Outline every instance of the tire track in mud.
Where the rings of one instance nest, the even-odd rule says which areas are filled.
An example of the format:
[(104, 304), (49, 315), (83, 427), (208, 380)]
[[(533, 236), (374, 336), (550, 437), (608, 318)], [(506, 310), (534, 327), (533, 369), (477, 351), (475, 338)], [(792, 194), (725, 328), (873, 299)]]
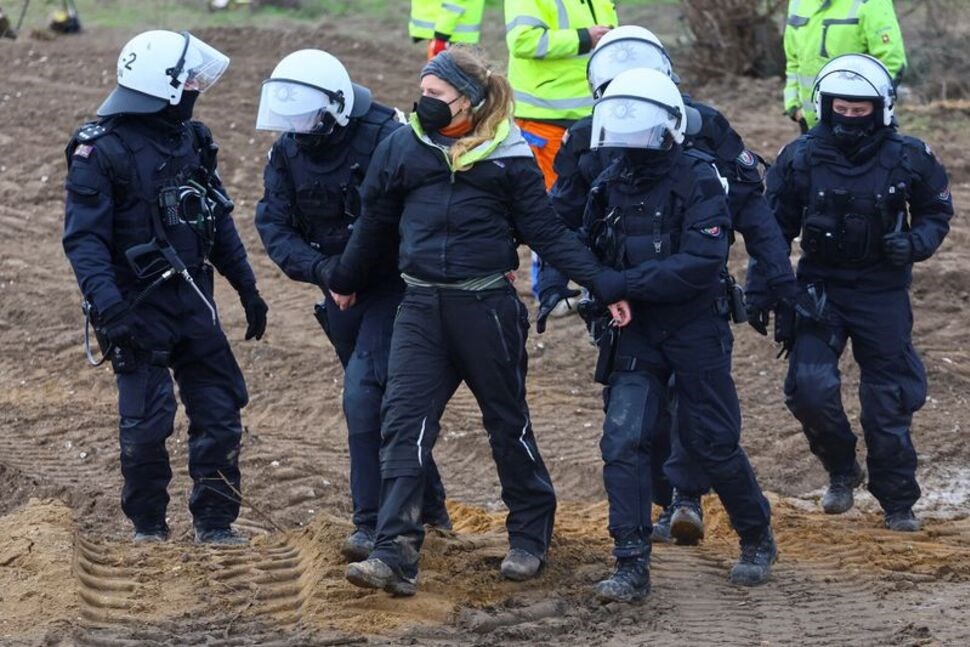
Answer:
[(307, 645), (307, 633), (300, 623), (307, 595), (304, 559), (300, 549), (282, 540), (238, 547), (205, 547), (169, 543), (146, 546), (104, 542), (79, 535), (76, 540), (74, 565), (82, 623), (75, 637), (78, 644), (102, 647), (135, 644), (280, 645)]

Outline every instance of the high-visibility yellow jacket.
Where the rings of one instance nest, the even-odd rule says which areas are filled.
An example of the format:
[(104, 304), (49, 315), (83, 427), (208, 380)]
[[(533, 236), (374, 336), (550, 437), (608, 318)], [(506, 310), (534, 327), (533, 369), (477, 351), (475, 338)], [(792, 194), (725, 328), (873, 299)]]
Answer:
[(515, 114), (516, 118), (563, 121), (576, 120), (590, 114), (593, 102), (586, 75), (587, 62), (592, 43), (587, 28), (597, 25), (617, 26), (618, 21), (613, 0), (505, 0), (506, 40), (510, 55), (508, 77), (514, 90), (516, 103)]
[(448, 0), (444, 2), (440, 0), (412, 0), (409, 27), (409, 33), (412, 38), (428, 41), (437, 35), (446, 36), (449, 42), (464, 43), (479, 43), (485, 0)]
[(816, 75), (827, 62), (837, 56), (849, 53), (865, 53), (878, 58), (898, 80), (907, 65), (902, 35), (891, 0), (790, 0), (787, 23), (784, 34), (784, 47), (787, 61), (784, 100), (786, 113), (801, 108), (809, 126), (815, 125), (817, 118), (812, 100), (812, 92)]

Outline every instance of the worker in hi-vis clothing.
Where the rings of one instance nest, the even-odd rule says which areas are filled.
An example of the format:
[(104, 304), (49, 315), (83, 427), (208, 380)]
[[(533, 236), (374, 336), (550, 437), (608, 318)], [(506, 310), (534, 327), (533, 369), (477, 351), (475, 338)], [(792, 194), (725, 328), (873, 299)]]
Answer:
[(478, 44), (481, 34), (481, 27), (484, 9), (485, 0), (450, 0), (443, 2), (439, 0), (412, 0), (409, 24), (409, 34), (415, 42), (428, 40), (428, 59), (432, 58), (453, 43)]

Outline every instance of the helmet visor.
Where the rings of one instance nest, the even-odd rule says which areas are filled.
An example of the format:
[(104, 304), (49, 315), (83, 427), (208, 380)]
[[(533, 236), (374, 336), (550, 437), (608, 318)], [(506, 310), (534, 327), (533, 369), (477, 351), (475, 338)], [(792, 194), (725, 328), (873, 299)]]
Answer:
[(229, 66), (230, 59), (220, 52), (203, 41), (190, 34), (186, 33), (188, 40), (185, 56), (185, 68), (188, 74), (185, 83), (185, 89), (205, 92), (219, 80)]
[(653, 69), (670, 76), (672, 68), (669, 58), (663, 49), (654, 44), (643, 40), (630, 38), (616, 40), (594, 51), (590, 59), (588, 77), (591, 86), (595, 92), (622, 72), (631, 69), (644, 68)]
[(269, 79), (263, 83), (256, 128), (260, 130), (269, 130), (283, 132), (310, 133), (320, 122), (321, 113), (331, 105), (331, 101), (324, 92), (317, 88), (295, 81), (276, 79)]
[(678, 117), (670, 107), (648, 101), (640, 97), (620, 96), (611, 96), (598, 101), (594, 107), (592, 129), (591, 148), (634, 148), (659, 150), (665, 148), (666, 138)]

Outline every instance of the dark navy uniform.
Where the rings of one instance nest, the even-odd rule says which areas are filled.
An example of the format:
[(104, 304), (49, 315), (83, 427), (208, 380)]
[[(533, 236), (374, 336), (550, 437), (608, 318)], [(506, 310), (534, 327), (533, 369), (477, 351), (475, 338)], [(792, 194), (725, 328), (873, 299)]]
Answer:
[(138, 529), (164, 528), (171, 470), (164, 441), (172, 434), (176, 405), (169, 369), (173, 371), (189, 421), (189, 472), (194, 482), (189, 504), (197, 529), (224, 529), (238, 516), (240, 477), (238, 458), (241, 434), (240, 410), (249, 401), (244, 380), (225, 335), (198, 294), (178, 275), (145, 292), (149, 278), (138, 276), (126, 258), (127, 251), (156, 239), (169, 242), (209, 301), (213, 299), (213, 265), (231, 283), (244, 300), (257, 298), (256, 281), (228, 209), (216, 208), (213, 217), (188, 223), (184, 215), (173, 220), (153, 214), (163, 191), (186, 192), (205, 169), (213, 186), (222, 191), (215, 169), (215, 145), (207, 128), (199, 122), (176, 123), (157, 116), (119, 116), (82, 129), (70, 147), (63, 245), (86, 300), (100, 316), (130, 308), (133, 328), (124, 359), (113, 357), (119, 393), (121, 464), (124, 481), (122, 508)]
[[(728, 184), (728, 203), (731, 215), (731, 229), (742, 234), (752, 263), (765, 278), (759, 294), (751, 297), (767, 302), (790, 289), (795, 281), (788, 255), (788, 249), (764, 197), (764, 186), (761, 159), (746, 148), (740, 136), (720, 112), (705, 104), (685, 98), (685, 103), (699, 112), (701, 117), (701, 131), (688, 136), (686, 145), (691, 154), (713, 165)], [(575, 230), (579, 228), (593, 182), (619, 152), (614, 150), (590, 148), (592, 116), (576, 122), (567, 132), (555, 161), (557, 181), (550, 191), (550, 198), (557, 213), (568, 227)], [(711, 488), (699, 467), (691, 464), (689, 453), (681, 450), (677, 435), (657, 434), (653, 450), (654, 501), (665, 508), (671, 501), (671, 484), (684, 494), (701, 495)], [(565, 289), (566, 281), (554, 267), (544, 264), (540, 273), (539, 292), (551, 289)], [(661, 415), (669, 426), (676, 418), (676, 402), (672, 401)]]
[(604, 261), (623, 271), (633, 312), (633, 323), (617, 332), (613, 341), (601, 343), (601, 366), (607, 366), (606, 416), (601, 447), (604, 463), (604, 479), (610, 503), (609, 527), (618, 559), (650, 555), (652, 486), (651, 446), (670, 431), (661, 424), (666, 405), (666, 386), (672, 376), (681, 419), (675, 427), (682, 447), (714, 487), (742, 540), (756, 541), (769, 527), (770, 511), (739, 441), (741, 420), (737, 395), (731, 375), (732, 336), (726, 315), (717, 305), (723, 293), (722, 273), (727, 257), (732, 219), (718, 175), (711, 166), (676, 147), (647, 167), (619, 156), (597, 180), (586, 211), (584, 226), (591, 246)]
[(330, 282), (337, 294), (353, 294), (380, 257), (374, 245), (390, 232), (400, 231), (399, 265), (409, 284), (394, 326), (387, 393), (383, 404), (381, 465), (383, 484), (377, 542), (373, 555), (405, 579), (415, 578), (424, 534), (417, 517), (415, 503), (421, 500), (422, 481), (418, 479), (439, 433), (439, 421), (447, 403), (462, 381), (466, 383), (479, 403), (509, 513), (507, 521), (510, 547), (544, 559), (551, 539), (556, 502), (553, 486), (536, 444), (525, 394), (527, 313), (505, 275), (518, 266), (517, 244), (520, 238), (586, 285), (602, 280), (604, 301), (611, 303), (622, 297), (622, 277), (616, 272), (604, 273), (590, 252), (560, 224), (550, 208), (540, 172), (519, 129), (505, 121), (495, 139), (467, 154), (465, 170), (455, 171), (445, 149), (422, 132), (415, 119), (411, 129), (400, 129), (379, 145), (362, 188), (364, 212)]
[[(839, 360), (849, 338), (860, 370), (861, 422), (868, 450), (868, 487), (888, 514), (908, 510), (921, 495), (915, 476), (917, 458), (910, 436), (911, 415), (923, 405), (926, 395), (926, 372), (911, 342), (912, 314), (908, 295), (913, 263), (928, 259), (946, 236), (953, 208), (945, 169), (923, 142), (885, 128), (870, 137), (866, 154), (848, 158), (838, 149), (828, 125), (821, 124), (783, 149), (767, 177), (767, 196), (787, 242), (800, 235), (802, 252), (797, 271), (799, 282), (813, 290), (822, 307), (823, 322), (799, 321), (785, 384), (786, 404), (802, 424), (811, 449), (832, 476), (850, 475), (854, 469), (856, 440), (841, 403)], [(883, 237), (889, 234), (905, 235), (911, 247), (910, 257), (897, 265), (890, 261), (883, 247)]]
[[(401, 126), (392, 109), (375, 103), (367, 113), (327, 136), (283, 134), (274, 145), (264, 172), (264, 195), (257, 206), (256, 225), (268, 254), (291, 279), (318, 285), (325, 295), (315, 312), (345, 369), (343, 407), (349, 433), (351, 494), (353, 501), (355, 526), (373, 531), (376, 525), (380, 490), (380, 407), (387, 381), (387, 366), (394, 315), (405, 290), (397, 269), (397, 239), (394, 232), (378, 243), (385, 250), (365, 287), (361, 290), (354, 308), (341, 312), (331, 298), (324, 278), (337, 263), (360, 213), (359, 187), (377, 144)], [(443, 524), (447, 522), (443, 487), (432, 457), (428, 457), (423, 521)]]

